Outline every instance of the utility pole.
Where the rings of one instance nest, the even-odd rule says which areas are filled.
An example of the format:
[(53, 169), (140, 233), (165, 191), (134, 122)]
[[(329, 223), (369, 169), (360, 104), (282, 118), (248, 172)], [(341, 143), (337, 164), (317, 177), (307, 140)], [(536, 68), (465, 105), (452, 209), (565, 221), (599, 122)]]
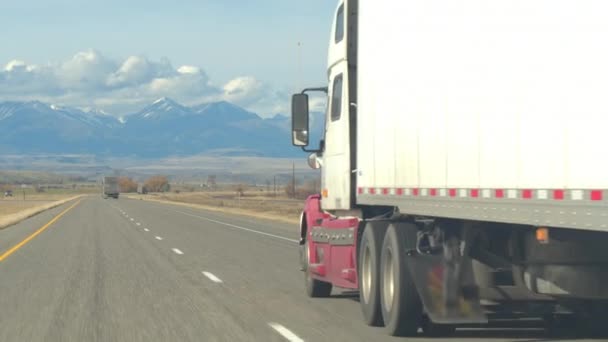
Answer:
[(301, 49), (302, 45), (300, 41), (298, 41), (297, 46), (297, 73), (296, 90), (301, 89), (302, 85), (302, 56)]
[(295, 162), (292, 162), (292, 190), (293, 198), (296, 198), (296, 186), (295, 169)]

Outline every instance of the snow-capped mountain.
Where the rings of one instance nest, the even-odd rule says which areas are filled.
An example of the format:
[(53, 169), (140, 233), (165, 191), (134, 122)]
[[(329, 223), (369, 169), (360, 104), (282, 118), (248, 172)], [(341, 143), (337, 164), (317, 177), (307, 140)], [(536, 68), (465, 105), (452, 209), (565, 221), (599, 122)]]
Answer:
[[(46, 104), (38, 101), (26, 102), (0, 102), (0, 153), (83, 153), (101, 155), (159, 157), (174, 155), (189, 155), (221, 151), (229, 151), (243, 155), (270, 156), (292, 156), (301, 153), (290, 145), (290, 121), (288, 117), (279, 115), (269, 119), (265, 119), (236, 105), (224, 101), (208, 103), (190, 107), (184, 106), (169, 98), (160, 98), (136, 113), (119, 118), (95, 109), (82, 109)], [(322, 127), (311, 130), (322, 131)]]
[(103, 151), (113, 145), (116, 139), (113, 131), (121, 126), (117, 119), (111, 116), (101, 116), (95, 113), (86, 113), (78, 109), (46, 104), (38, 101), (28, 102), (8, 102), (0, 103), (0, 152), (9, 153), (43, 153), (47, 152), (58, 153), (65, 151), (81, 153), (93, 150)]
[(193, 111), (199, 114), (207, 117), (213, 120), (234, 121), (257, 120), (261, 118), (256, 114), (230, 103), (225, 101), (218, 101), (220, 102), (215, 102), (203, 104), (192, 107)]
[(191, 109), (184, 106), (167, 97), (163, 97), (155, 101), (137, 113), (133, 114), (128, 117), (129, 120), (161, 120), (165, 118), (169, 119), (190, 114), (192, 111)]

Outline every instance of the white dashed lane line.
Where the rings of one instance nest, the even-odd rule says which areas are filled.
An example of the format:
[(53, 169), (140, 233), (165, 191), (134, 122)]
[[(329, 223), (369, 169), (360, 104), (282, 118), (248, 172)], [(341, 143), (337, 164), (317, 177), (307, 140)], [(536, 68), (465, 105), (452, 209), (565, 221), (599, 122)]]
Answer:
[(214, 282), (217, 283), (222, 283), (223, 281), (219, 278), (213, 274), (209, 272), (203, 271), (202, 273), (209, 279)]
[[(299, 242), (294, 239), (290, 239), (285, 237), (260, 231), (215, 220), (205, 217), (176, 210), (171, 210), (179, 213), (219, 224), (233, 228), (279, 239), (295, 243)], [(282, 325), (278, 323), (271, 322), (267, 324), (289, 342), (304, 342), (304, 340)], [(202, 271), (203, 275), (213, 282), (219, 284), (224, 282), (218, 277), (210, 272)], [(172, 248), (171, 250), (178, 255), (182, 255), (184, 254), (179, 248)], [(155, 236), (155, 240), (161, 241), (164, 239), (159, 236)], [(122, 212), (125, 217), (130, 218), (126, 212)], [(136, 222), (136, 226), (141, 226), (142, 223)], [(146, 232), (151, 231), (147, 228), (142, 229)], [(129, 221), (135, 221), (132, 217)]]
[(205, 220), (211, 222), (219, 224), (236, 229), (245, 231), (262, 235), (279, 239), (293, 243), (299, 243), (299, 240), (287, 238), (283, 236), (268, 233), (248, 228), (216, 220), (205, 217), (204, 216), (196, 215), (181, 211), (177, 210), (168, 209), (168, 210), (180, 213), (188, 216), (197, 218)]
[(291, 331), (280, 324), (271, 322), (272, 323), (268, 323), (271, 328), (272, 328), (286, 339), (291, 342), (303, 342), (305, 341)]

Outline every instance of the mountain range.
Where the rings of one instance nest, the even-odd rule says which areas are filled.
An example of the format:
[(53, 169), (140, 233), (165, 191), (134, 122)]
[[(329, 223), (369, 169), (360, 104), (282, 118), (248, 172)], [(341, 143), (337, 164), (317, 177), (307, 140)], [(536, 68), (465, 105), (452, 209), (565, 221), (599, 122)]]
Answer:
[[(206, 154), (243, 156), (285, 157), (301, 155), (301, 151), (293, 147), (290, 140), (291, 120), (286, 116), (278, 114), (271, 118), (265, 118), (226, 101), (208, 103), (192, 106), (184, 106), (169, 98), (161, 98), (137, 112), (120, 118), (97, 110), (86, 110), (49, 104), (37, 101), (0, 103), (0, 154), (90, 154), (104, 156), (129, 156), (149, 158)], [(311, 141), (315, 146), (323, 131), (323, 113), (311, 113)]]

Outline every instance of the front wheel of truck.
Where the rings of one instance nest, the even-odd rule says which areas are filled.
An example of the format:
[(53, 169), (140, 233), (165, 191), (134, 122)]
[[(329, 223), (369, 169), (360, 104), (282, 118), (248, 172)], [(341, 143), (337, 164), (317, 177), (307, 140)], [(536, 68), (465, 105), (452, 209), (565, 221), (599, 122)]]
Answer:
[(310, 247), (307, 239), (306, 241), (303, 250), (305, 261), (305, 267), (304, 271), (305, 279), (305, 283), (307, 295), (314, 298), (329, 297), (331, 293), (332, 289), (332, 284), (327, 282), (321, 281), (314, 278), (312, 276), (309, 265), (310, 265)]

